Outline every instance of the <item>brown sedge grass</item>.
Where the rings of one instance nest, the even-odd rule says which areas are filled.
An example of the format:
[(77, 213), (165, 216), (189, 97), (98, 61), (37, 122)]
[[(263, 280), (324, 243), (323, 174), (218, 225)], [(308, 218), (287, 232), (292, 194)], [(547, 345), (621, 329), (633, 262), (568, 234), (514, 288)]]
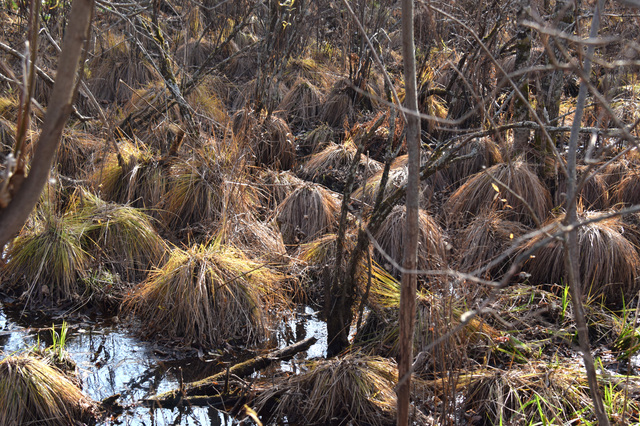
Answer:
[(306, 372), (279, 380), (258, 398), (256, 405), (260, 408), (275, 400), (277, 405), (274, 411), (274, 418), (279, 419), (285, 417), (291, 422), (312, 425), (323, 425), (330, 424), (337, 419), (349, 419), (359, 424), (386, 425), (393, 423), (395, 419), (396, 397), (394, 389), (397, 379), (397, 368), (394, 362), (384, 358), (356, 353), (352, 353), (343, 357), (317, 361), (306, 362)]
[(293, 191), (277, 208), (275, 216), (286, 244), (293, 244), (310, 240), (319, 236), (323, 233), (332, 232), (337, 228), (337, 214), (339, 210), (339, 199), (329, 191), (318, 185), (306, 183)]
[(39, 301), (46, 293), (45, 288), (50, 292), (53, 300), (67, 300), (83, 292), (83, 286), (78, 283), (78, 279), (84, 274), (91, 262), (91, 257), (82, 245), (83, 227), (82, 221), (72, 215), (65, 215), (61, 216), (51, 212), (49, 207), (43, 206), (30, 221), (30, 226), (24, 228), (8, 248), (7, 253), (8, 262), (3, 274), (10, 287), (22, 288), (27, 291), (28, 299)]
[[(486, 211), (504, 211), (505, 219), (519, 221), (527, 225), (535, 225), (537, 221), (544, 221), (549, 215), (551, 208), (551, 198), (548, 190), (526, 162), (518, 160), (505, 163), (499, 163), (468, 178), (449, 198), (445, 204), (449, 222), (453, 225), (459, 225), (467, 222), (474, 216)], [(528, 205), (530, 209), (521, 201), (513, 195), (511, 191), (521, 197)]]
[(12, 355), (0, 360), (0, 419), (0, 424), (10, 426), (33, 424), (48, 426), (66, 426), (89, 421), (96, 413), (96, 404), (83, 394), (80, 389), (59, 370), (48, 364), (45, 360), (26, 355)]
[(186, 344), (195, 344), (212, 349), (227, 341), (236, 342), (251, 346), (261, 343), (268, 337), (270, 324), (276, 312), (287, 306), (288, 302), (280, 286), (283, 276), (264, 265), (250, 260), (240, 250), (214, 242), (208, 245), (200, 244), (186, 249), (174, 248), (164, 266), (151, 272), (149, 276), (125, 302), (125, 311), (141, 320), (142, 334), (170, 339), (180, 339)]
[[(611, 216), (578, 228), (578, 243), (580, 255), (579, 272), (584, 294), (594, 297), (602, 296), (609, 306), (615, 306), (635, 295), (638, 289), (638, 271), (640, 267), (640, 258), (633, 244), (625, 238), (623, 221), (619, 218)], [(534, 284), (556, 284), (561, 282), (565, 276), (565, 267), (563, 257), (564, 249), (561, 241), (553, 240), (541, 248), (523, 265), (523, 269), (531, 275), (529, 281)], [(541, 234), (523, 245), (521, 250), (526, 251), (547, 236)], [(597, 217), (596, 212), (585, 212), (580, 215), (582, 220)], [(560, 225), (562, 217), (551, 221)]]
[(149, 268), (158, 264), (162, 259), (168, 249), (164, 240), (160, 237), (155, 228), (153, 219), (140, 210), (130, 206), (126, 206), (104, 201), (89, 191), (79, 188), (70, 200), (70, 207), (73, 211), (75, 216), (83, 222), (83, 245), (92, 256), (110, 265), (111, 269), (130, 280), (143, 278)]
[[(431, 216), (425, 210), (420, 210), (418, 217), (419, 227), (418, 270), (440, 270), (446, 268), (447, 262), (447, 252), (445, 244), (445, 232)], [(404, 226), (406, 219), (406, 206), (395, 206), (391, 212), (383, 222), (375, 237), (382, 250), (399, 265), (404, 255)], [(374, 257), (378, 263), (386, 266), (389, 262), (384, 255), (376, 251)], [(391, 265), (386, 269), (397, 272), (395, 268)]]

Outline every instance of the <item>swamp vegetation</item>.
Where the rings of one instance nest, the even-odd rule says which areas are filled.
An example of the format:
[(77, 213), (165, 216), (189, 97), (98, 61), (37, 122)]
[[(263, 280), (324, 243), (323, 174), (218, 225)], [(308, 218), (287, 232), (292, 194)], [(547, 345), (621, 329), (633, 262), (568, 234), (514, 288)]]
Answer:
[[(392, 425), (408, 410), (409, 424), (457, 425), (640, 424), (640, 57), (640, 6), (636, 1), (508, 0), (414, 1), (412, 15), (392, 0), (167, 0), (116, 2), (108, 0), (0, 1), (0, 244), (0, 425), (131, 425), (198, 424)], [(413, 85), (405, 72), (407, 16), (412, 16), (418, 119), (410, 106)], [(418, 280), (409, 335), (404, 325), (407, 276)], [(407, 268), (406, 248), (417, 241), (415, 267)], [(418, 121), (421, 127), (415, 152), (409, 142)], [(410, 406), (399, 403), (408, 388)], [(404, 231), (415, 219), (416, 233)], [(414, 173), (420, 185), (411, 190)]]

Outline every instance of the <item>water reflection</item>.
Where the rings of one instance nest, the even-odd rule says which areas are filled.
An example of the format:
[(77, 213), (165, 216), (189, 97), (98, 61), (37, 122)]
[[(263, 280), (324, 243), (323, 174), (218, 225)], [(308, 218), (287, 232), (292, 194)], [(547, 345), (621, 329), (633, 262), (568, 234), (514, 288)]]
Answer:
[[(181, 379), (186, 382), (201, 379), (224, 369), (228, 362), (235, 362), (239, 359), (222, 361), (212, 356), (203, 361), (197, 357), (174, 359), (170, 349), (158, 347), (155, 343), (142, 341), (117, 324), (110, 324), (104, 321), (96, 323), (70, 324), (65, 348), (76, 363), (84, 391), (92, 398), (99, 401), (116, 394), (120, 394), (119, 403), (129, 408), (117, 418), (104, 420), (98, 426), (117, 425), (155, 426), (174, 425), (191, 425), (218, 426), (238, 424), (238, 421), (212, 407), (198, 407), (178, 409), (151, 409), (132, 406), (136, 401), (155, 394), (177, 388)], [(40, 342), (41, 347), (51, 345), (51, 321), (21, 318), (0, 305), (0, 357), (34, 347)], [(284, 321), (282, 329), (278, 331), (278, 346), (282, 347), (309, 336), (314, 336), (319, 340), (304, 353), (298, 355), (297, 360), (326, 356), (326, 328), (311, 307), (301, 307), (297, 315)], [(282, 370), (295, 371), (294, 361), (286, 361), (279, 366)]]

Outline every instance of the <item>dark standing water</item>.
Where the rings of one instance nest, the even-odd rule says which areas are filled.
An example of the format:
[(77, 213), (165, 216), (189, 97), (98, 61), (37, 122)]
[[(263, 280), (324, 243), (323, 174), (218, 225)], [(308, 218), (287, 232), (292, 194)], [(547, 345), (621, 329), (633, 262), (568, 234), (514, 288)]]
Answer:
[[(229, 425), (239, 423), (225, 413), (212, 408), (197, 407), (179, 410), (159, 409), (151, 410), (133, 405), (138, 400), (165, 391), (177, 388), (180, 375), (185, 382), (196, 380), (220, 371), (223, 367), (219, 357), (211, 356), (185, 358), (171, 349), (141, 340), (122, 327), (105, 321), (93, 324), (70, 324), (66, 345), (66, 350), (77, 364), (84, 392), (97, 401), (116, 394), (121, 394), (120, 404), (133, 406), (116, 419), (108, 419), (98, 425), (141, 425), (149, 426), (172, 425)], [(326, 345), (326, 328), (311, 308), (306, 307), (293, 318), (284, 321), (278, 333), (278, 346), (284, 346), (305, 337), (314, 336), (318, 338), (318, 342), (302, 355), (306, 358), (324, 357)], [(51, 345), (51, 330), (34, 332), (27, 327), (34, 324), (22, 324), (0, 306), (0, 357), (35, 347), (40, 339), (41, 346)], [(59, 326), (61, 320), (44, 322), (39, 320), (38, 327), (45, 328), (54, 322)], [(282, 370), (292, 370), (294, 360), (280, 364)]]

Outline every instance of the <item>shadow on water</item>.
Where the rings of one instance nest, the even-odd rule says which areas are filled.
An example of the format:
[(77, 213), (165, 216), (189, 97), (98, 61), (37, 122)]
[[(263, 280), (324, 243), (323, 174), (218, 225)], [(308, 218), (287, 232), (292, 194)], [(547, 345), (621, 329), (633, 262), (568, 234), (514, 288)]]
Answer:
[[(244, 359), (237, 357), (231, 359), (214, 353), (206, 356), (190, 356), (172, 349), (139, 339), (120, 325), (108, 320), (92, 321), (75, 324), (70, 324), (65, 348), (76, 363), (84, 392), (97, 401), (120, 393), (119, 404), (129, 408), (117, 418), (102, 421), (97, 425), (137, 425), (144, 426), (179, 425), (230, 425), (239, 423), (227, 414), (214, 408), (198, 407), (170, 410), (135, 407), (135, 402), (158, 393), (177, 388), (181, 380), (185, 382), (197, 380), (221, 371), (228, 365)], [(20, 313), (0, 304), (0, 357), (35, 347), (39, 344), (42, 348), (51, 345), (51, 323), (61, 324), (61, 320), (20, 317)], [(303, 307), (294, 318), (284, 320), (277, 334), (278, 346), (285, 346), (303, 338), (315, 335), (319, 341), (305, 353), (299, 355), (298, 360), (325, 356), (326, 340), (326, 328), (311, 308)], [(278, 367), (284, 371), (294, 371), (294, 360), (284, 362)]]

